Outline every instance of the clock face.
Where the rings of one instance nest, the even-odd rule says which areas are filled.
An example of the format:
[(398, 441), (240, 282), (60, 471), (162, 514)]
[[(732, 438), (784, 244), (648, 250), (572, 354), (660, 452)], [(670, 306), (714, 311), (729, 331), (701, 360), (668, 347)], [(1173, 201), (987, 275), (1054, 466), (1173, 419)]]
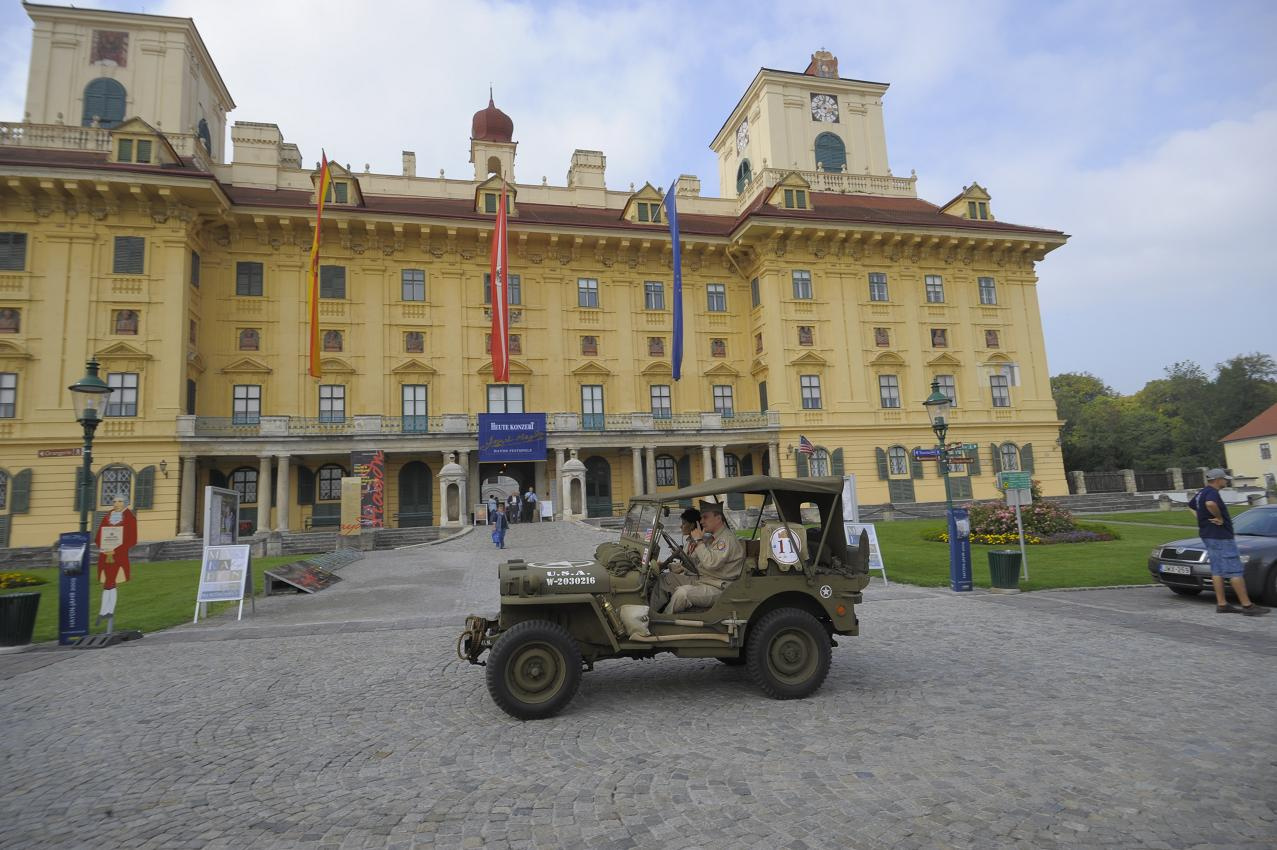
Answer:
[(837, 100), (832, 96), (827, 94), (817, 94), (813, 93), (810, 98), (811, 106), (811, 112), (813, 120), (830, 123), (838, 123), (839, 119)]
[(738, 153), (742, 153), (747, 146), (749, 141), (749, 126), (747, 120), (743, 120), (738, 128), (736, 135), (736, 144)]

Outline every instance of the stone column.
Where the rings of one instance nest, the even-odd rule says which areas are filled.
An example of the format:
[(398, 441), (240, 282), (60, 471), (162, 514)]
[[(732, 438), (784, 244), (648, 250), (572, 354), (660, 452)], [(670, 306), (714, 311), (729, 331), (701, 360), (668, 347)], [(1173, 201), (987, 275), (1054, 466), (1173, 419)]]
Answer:
[(781, 473), (780, 465), (779, 446), (778, 442), (770, 442), (768, 445), (769, 469), (769, 475), (779, 477)]
[(1086, 495), (1087, 491), (1084, 471), (1072, 471), (1068, 474), (1073, 479), (1075, 495)]
[(636, 446), (631, 447), (632, 457), (633, 492), (637, 495), (644, 493), (643, 481), (641, 448)]
[(702, 481), (706, 481), (713, 477), (711, 457), (711, 448), (707, 445), (701, 445), (702, 472)]
[(272, 455), (261, 455), (259, 459), (259, 476), (257, 484), (257, 510), (256, 533), (264, 533), (269, 532), (271, 503), (271, 485)]
[(460, 482), (459, 493), (461, 526), (465, 526), (470, 523), (469, 510), (469, 498), (468, 494), (471, 477), (469, 458), (469, 449), (460, 449), (458, 453), (458, 463), (465, 474)]
[(197, 462), (195, 456), (185, 456), (181, 456), (181, 479), (179, 525), (179, 538), (184, 539), (195, 539), (195, 515), (197, 475)]
[(1168, 468), (1167, 471), (1171, 477), (1171, 488), (1175, 490), (1183, 490), (1184, 488), (1182, 468)]
[(715, 474), (718, 477), (726, 477), (725, 456), (725, 448), (722, 444), (715, 447), (715, 465), (716, 463)]
[(560, 519), (564, 518), (568, 515), (567, 504), (568, 493), (567, 489), (568, 485), (563, 473), (566, 451), (562, 448), (555, 448), (556, 461), (555, 474), (558, 484), (555, 490), (555, 497), (557, 501), (556, 510), (556, 517)]
[(1125, 492), (1130, 493), (1137, 493), (1136, 477), (1134, 469), (1123, 469), (1121, 471), (1124, 477)]
[(276, 506), (276, 531), (285, 532), (290, 531), (290, 458), (288, 454), (277, 455)]
[(649, 486), (654, 493), (657, 488), (655, 457), (655, 446), (648, 445), (643, 447), (645, 458), (645, 465)]

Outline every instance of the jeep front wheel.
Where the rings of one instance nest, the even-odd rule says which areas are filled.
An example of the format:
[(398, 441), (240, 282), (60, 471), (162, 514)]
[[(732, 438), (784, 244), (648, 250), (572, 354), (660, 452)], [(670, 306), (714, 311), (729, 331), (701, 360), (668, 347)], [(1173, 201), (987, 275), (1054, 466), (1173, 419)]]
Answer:
[(830, 637), (819, 621), (806, 611), (794, 608), (782, 608), (767, 614), (754, 626), (748, 639), (746, 658), (749, 676), (762, 691), (774, 699), (792, 699), (805, 697), (818, 690), (828, 673), (831, 661)]
[(564, 628), (550, 622), (536, 620), (517, 623), (497, 639), (487, 661), (486, 672), (487, 687), (494, 701), (505, 712), (521, 720), (539, 719), (554, 715), (570, 702), (579, 686), (582, 664), (579, 646)]

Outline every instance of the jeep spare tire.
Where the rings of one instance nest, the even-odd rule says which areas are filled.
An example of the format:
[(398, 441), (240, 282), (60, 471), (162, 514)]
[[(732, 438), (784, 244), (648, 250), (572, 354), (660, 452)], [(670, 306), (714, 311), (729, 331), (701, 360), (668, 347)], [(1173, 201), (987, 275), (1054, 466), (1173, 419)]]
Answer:
[(793, 699), (806, 697), (820, 688), (828, 673), (831, 661), (831, 647), (829, 635), (819, 621), (808, 612), (795, 608), (781, 608), (766, 614), (751, 630), (747, 641), (746, 662), (750, 678), (764, 693), (775, 699)]
[(533, 620), (516, 624), (497, 638), (486, 664), (486, 680), (489, 693), (498, 706), (513, 717), (523, 720), (540, 719), (554, 715), (570, 702), (579, 686), (582, 669), (582, 661), (579, 645), (562, 626), (542, 620)]

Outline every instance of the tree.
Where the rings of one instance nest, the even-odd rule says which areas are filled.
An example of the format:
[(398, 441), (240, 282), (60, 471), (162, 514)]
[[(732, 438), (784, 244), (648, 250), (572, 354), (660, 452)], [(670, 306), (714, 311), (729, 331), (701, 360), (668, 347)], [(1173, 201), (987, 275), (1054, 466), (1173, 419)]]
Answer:
[(1277, 402), (1277, 364), (1271, 356), (1255, 352), (1247, 355), (1239, 355), (1216, 366), (1217, 373), (1211, 393), (1212, 407), (1217, 417), (1220, 437), (1234, 431)]

